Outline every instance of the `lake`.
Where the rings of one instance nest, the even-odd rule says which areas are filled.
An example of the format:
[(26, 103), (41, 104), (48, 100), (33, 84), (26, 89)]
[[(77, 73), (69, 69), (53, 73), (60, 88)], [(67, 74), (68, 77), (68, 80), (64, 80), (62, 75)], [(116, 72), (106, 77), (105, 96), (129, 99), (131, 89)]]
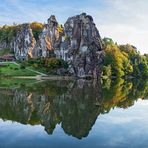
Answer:
[(0, 79), (0, 148), (40, 148), (44, 147), (59, 148), (99, 148), (97, 147), (106, 148), (127, 148), (131, 147), (136, 148), (147, 148), (148, 146), (148, 80), (125, 80), (121, 79), (109, 80), (111, 79), (97, 81), (93, 80), (87, 81), (89, 80), (53, 81), (45, 81), (10, 79)]

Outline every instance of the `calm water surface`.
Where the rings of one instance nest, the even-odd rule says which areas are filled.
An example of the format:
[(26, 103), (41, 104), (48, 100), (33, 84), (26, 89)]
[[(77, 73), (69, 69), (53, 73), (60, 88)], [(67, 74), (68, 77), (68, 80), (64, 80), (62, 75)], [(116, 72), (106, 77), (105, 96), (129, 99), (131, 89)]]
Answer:
[(100, 147), (109, 148), (119, 147), (148, 148), (148, 99), (148, 80), (125, 80), (121, 79), (115, 80), (87, 81), (82, 80), (74, 81), (50, 81), (42, 82), (31, 80), (4, 80), (0, 80), (0, 148), (40, 148), (44, 147), (59, 148), (96, 148)]

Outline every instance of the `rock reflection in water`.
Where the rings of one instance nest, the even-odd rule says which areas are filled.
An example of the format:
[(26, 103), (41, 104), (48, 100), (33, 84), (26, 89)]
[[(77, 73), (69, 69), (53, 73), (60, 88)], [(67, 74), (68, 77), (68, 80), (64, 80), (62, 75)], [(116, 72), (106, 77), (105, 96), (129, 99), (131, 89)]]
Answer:
[(61, 126), (66, 134), (71, 135), (75, 137), (80, 139), (88, 135), (96, 120), (99, 115), (103, 114), (108, 112), (115, 107), (119, 107), (126, 108), (133, 105), (135, 101), (139, 98), (144, 98), (148, 96), (148, 88), (147, 81), (142, 82), (136, 81), (126, 81), (122, 79), (120, 79), (113, 81), (109, 80), (101, 81), (87, 81), (83, 80), (71, 81), (50, 81), (34, 84), (36, 85), (28, 86), (23, 85), (18, 88), (13, 89), (3, 88), (0, 89), (0, 117), (4, 120), (10, 120), (19, 122), (23, 124), (29, 124), (33, 125), (40, 124), (44, 126), (47, 133), (52, 134), (57, 124), (61, 124)]

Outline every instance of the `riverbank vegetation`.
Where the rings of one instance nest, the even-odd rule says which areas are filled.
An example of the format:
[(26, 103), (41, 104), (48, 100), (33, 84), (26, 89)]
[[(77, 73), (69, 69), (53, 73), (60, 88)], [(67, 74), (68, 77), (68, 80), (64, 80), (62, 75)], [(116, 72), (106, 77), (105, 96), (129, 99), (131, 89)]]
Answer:
[(103, 68), (103, 76), (112, 77), (124, 77), (128, 76), (135, 77), (148, 77), (148, 56), (147, 54), (143, 55), (139, 54), (141, 53), (137, 51), (136, 47), (133, 46), (128, 44), (126, 45), (119, 45), (116, 43), (114, 43), (112, 39), (108, 38), (104, 38), (103, 41), (103, 46), (105, 53), (104, 63)]
[(59, 59), (52, 57), (54, 58), (44, 58), (30, 59), (27, 61), (19, 61), (19, 62), (22, 66), (23, 67), (28, 67), (30, 68), (46, 74), (49, 75), (66, 74), (68, 66), (68, 63), (65, 61), (61, 59)]

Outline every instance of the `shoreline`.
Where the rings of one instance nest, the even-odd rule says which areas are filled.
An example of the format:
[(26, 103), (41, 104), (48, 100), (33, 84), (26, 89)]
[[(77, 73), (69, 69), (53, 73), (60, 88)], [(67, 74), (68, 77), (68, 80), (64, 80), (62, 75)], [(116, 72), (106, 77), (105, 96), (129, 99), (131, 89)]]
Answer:
[(18, 76), (12, 77), (10, 78), (19, 79), (30, 79), (43, 80), (75, 80), (76, 78), (77, 77), (67, 76), (46, 76), (39, 75), (35, 76)]
[[(79, 78), (75, 76), (67, 76), (53, 75), (47, 75), (49, 76), (41, 75), (37, 75), (35, 76), (1, 76), (1, 78), (16, 79), (28, 79), (43, 80), (75, 80), (79, 79), (90, 80), (98, 80), (96, 79), (92, 79), (94, 78), (90, 79), (84, 78), (85, 77)], [(133, 79), (137, 78), (140, 79), (144, 79), (141, 77), (135, 77), (131, 76), (127, 76), (125, 77), (121, 77), (123, 79)], [(119, 77), (103, 77), (105, 76), (98, 78), (99, 79), (105, 79), (103, 80), (110, 79), (116, 79), (121, 78)]]

